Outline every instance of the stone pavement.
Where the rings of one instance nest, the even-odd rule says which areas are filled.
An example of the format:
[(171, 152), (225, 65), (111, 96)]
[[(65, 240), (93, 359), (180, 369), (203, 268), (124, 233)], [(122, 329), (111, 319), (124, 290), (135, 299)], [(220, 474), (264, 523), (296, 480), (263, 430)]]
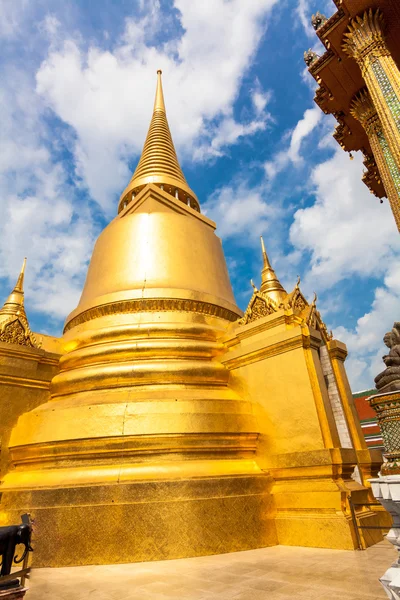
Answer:
[(296, 598), (307, 600), (382, 600), (387, 597), (378, 579), (396, 558), (396, 550), (387, 542), (383, 542), (363, 551), (348, 551), (279, 546), (268, 548), (222, 555), (156, 562), (103, 566), (76, 567), (53, 569), (38, 569), (33, 572), (27, 600), (170, 600), (174, 599), (197, 600), (292, 600)]

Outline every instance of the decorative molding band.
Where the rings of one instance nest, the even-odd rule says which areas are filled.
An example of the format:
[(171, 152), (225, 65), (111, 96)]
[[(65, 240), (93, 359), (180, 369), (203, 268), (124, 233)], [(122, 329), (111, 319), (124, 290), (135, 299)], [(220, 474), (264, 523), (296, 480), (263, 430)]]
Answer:
[(152, 460), (156, 455), (174, 454), (216, 458), (225, 457), (252, 457), (256, 452), (258, 433), (243, 433), (239, 432), (234, 434), (224, 433), (190, 434), (138, 435), (79, 440), (71, 440), (12, 447), (10, 451), (13, 465), (42, 464), (54, 464), (58, 461), (89, 461), (99, 459), (113, 461), (122, 457), (125, 461), (131, 459), (146, 461)]
[(348, 354), (347, 350), (338, 347), (332, 346), (328, 343), (328, 351), (331, 358), (332, 359), (336, 359), (342, 362), (346, 360)]
[[(286, 325), (290, 324), (293, 320), (292, 315), (288, 315), (282, 310), (280, 315), (276, 313), (273, 315), (268, 315), (268, 317), (261, 317), (264, 320), (252, 321), (245, 325), (241, 325), (241, 327), (236, 333), (237, 338), (240, 340), (246, 339), (264, 331), (274, 328), (280, 325)], [(274, 318), (270, 317), (274, 316)]]
[(119, 301), (94, 307), (83, 312), (70, 320), (65, 326), (64, 333), (74, 327), (81, 324), (94, 319), (105, 316), (124, 313), (163, 312), (195, 312), (224, 319), (233, 322), (239, 319), (240, 315), (220, 306), (211, 303), (188, 299), (166, 298), (142, 298), (134, 300)]
[(327, 50), (323, 55), (313, 62), (309, 69), (309, 72), (315, 77), (321, 69), (325, 67), (331, 60), (335, 58), (335, 53), (331, 50)]
[(19, 387), (29, 388), (44, 389), (49, 390), (50, 380), (38, 380), (21, 377), (12, 376), (0, 374), (0, 384), (9, 385)]
[[(26, 347), (16, 346), (12, 347), (4, 342), (4, 346), (0, 346), (0, 355), (9, 358), (14, 358), (24, 360), (33, 361), (42, 364), (48, 364), (53, 366), (57, 366), (59, 362), (59, 356), (54, 353), (49, 353), (43, 349), (33, 348), (28, 348), (28, 352)], [(47, 356), (49, 354), (52, 356)], [(51, 357), (55, 355), (55, 357)]]
[(310, 346), (310, 337), (303, 334), (300, 334), (292, 338), (248, 353), (241, 356), (229, 359), (222, 358), (221, 361), (229, 370), (232, 370), (252, 363), (257, 361), (300, 348), (306, 348)]

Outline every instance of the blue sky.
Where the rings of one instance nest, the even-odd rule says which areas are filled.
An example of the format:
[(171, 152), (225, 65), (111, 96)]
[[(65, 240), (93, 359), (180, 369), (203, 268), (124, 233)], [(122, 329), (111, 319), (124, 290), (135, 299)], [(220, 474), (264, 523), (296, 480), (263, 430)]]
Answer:
[(95, 239), (116, 212), (118, 199), (136, 165), (151, 117), (157, 69), (162, 69), (169, 124), (188, 183), (196, 192), (204, 211), (218, 223), (238, 305), (244, 310), (251, 294), (250, 277), (258, 283), (261, 266), (259, 235), (263, 235), (276, 272), (289, 291), (300, 274), (305, 295), (318, 294), (318, 306), (328, 327), (349, 346), (348, 371), (354, 391), (372, 386), (374, 376), (381, 370), (382, 336), (400, 316), (399, 238), (386, 200), (382, 205), (361, 182), (362, 156), (350, 160), (331, 137), (335, 120), (322, 114), (313, 102), (315, 83), (305, 70), (303, 51), (319, 44), (309, 22), (317, 8), (329, 16), (336, 10), (333, 0), (100, 0), (93, 2), (70, 0), (0, 0), (0, 207), (0, 297), (5, 298), (13, 285), (25, 254), (28, 258), (26, 281), (26, 307), (33, 330), (59, 335), (66, 315), (77, 305)]

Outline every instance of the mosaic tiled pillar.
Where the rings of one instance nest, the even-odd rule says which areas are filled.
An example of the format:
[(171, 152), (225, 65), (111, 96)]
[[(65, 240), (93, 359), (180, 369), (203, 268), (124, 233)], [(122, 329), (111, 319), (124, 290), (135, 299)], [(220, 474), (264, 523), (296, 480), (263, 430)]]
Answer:
[(371, 9), (352, 20), (345, 35), (343, 49), (356, 60), (359, 66), (381, 123), (384, 137), (383, 145), (387, 144), (397, 168), (400, 168), (400, 72), (390, 53), (385, 41), (384, 30), (385, 25), (383, 16), (379, 9), (375, 11)]
[(382, 124), (379, 118), (377, 111), (367, 90), (365, 89), (360, 92), (352, 102), (350, 112), (363, 126), (368, 136), (373, 154), (393, 213), (399, 232), (400, 230), (400, 169), (394, 158), (384, 133)]

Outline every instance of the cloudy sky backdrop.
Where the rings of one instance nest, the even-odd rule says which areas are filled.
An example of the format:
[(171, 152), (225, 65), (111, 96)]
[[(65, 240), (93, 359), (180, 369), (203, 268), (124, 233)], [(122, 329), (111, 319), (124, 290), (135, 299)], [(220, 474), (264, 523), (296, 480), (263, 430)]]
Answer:
[(244, 309), (251, 295), (250, 278), (258, 282), (261, 266), (259, 235), (263, 234), (273, 264), (286, 289), (291, 290), (300, 274), (304, 293), (311, 299), (313, 290), (318, 293), (318, 305), (329, 328), (348, 345), (350, 354), (347, 364), (354, 392), (372, 386), (374, 376), (382, 369), (383, 335), (400, 316), (400, 244), (387, 201), (381, 204), (361, 182), (362, 156), (350, 160), (332, 138), (334, 119), (324, 116), (313, 102), (315, 83), (304, 68), (303, 51), (319, 45), (310, 23), (311, 14), (320, 8), (328, 17), (336, 10), (332, 0), (78, 0), (0, 0), (0, 295), (3, 300), (13, 286), (24, 256), (29, 257), (26, 278), (26, 306), (32, 329), (60, 335), (65, 316), (77, 305), (95, 238), (116, 212), (118, 199), (138, 161), (151, 116), (157, 69), (162, 68), (168, 118), (179, 157), (190, 186), (197, 192), (203, 210), (218, 223), (238, 304)]

